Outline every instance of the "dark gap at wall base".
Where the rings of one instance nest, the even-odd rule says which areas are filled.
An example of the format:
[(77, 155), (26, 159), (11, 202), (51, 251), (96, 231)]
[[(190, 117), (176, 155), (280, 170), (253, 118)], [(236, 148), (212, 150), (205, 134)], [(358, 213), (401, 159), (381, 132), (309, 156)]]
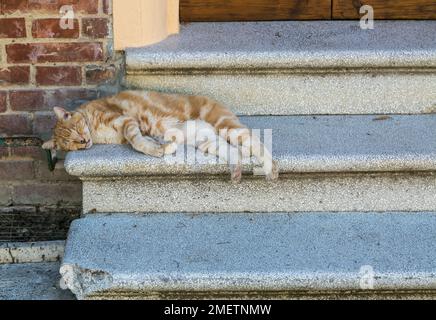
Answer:
[(65, 240), (67, 236), (68, 230), (70, 225), (73, 220), (79, 218), (81, 211), (81, 207), (31, 207), (22, 206), (18, 207), (0, 207), (0, 242), (29, 242), (42, 241)]

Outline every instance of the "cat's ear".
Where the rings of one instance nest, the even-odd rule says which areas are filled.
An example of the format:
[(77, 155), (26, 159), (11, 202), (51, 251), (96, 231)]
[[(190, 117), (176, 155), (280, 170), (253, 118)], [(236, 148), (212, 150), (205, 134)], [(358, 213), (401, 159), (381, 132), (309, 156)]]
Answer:
[(51, 139), (43, 143), (42, 147), (43, 149), (54, 150), (56, 149), (56, 144), (54, 140), (55, 139)]
[(54, 111), (56, 115), (59, 120), (69, 120), (71, 117), (71, 113), (64, 109), (65, 108), (59, 107), (54, 107), (53, 110)]

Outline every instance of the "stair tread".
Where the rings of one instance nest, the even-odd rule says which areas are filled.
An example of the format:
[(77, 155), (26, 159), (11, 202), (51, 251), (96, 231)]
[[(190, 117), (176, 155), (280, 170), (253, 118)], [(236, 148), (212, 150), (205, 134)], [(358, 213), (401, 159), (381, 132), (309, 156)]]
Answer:
[(427, 68), (436, 67), (436, 44), (434, 32), (436, 21), (376, 21), (376, 27), (372, 30), (361, 29), (358, 21), (287, 21), (281, 22), (194, 23), (182, 25), (180, 34), (171, 36), (160, 43), (140, 48), (130, 48), (126, 50), (127, 67), (129, 71), (141, 70), (198, 68), (202, 69), (243, 68), (272, 68), (277, 67), (296, 68), (377, 67), (422, 67)]
[(72, 223), (61, 271), (67, 284), (79, 298), (102, 290), (179, 291), (245, 291), (256, 290), (269, 291), (292, 290), (361, 290), (361, 278), (373, 272), (373, 285), (375, 290), (423, 290), (436, 289), (436, 262), (434, 249), (436, 221), (436, 212), (403, 213), (399, 212), (383, 213), (345, 212), (341, 213), (273, 213), (192, 214), (90, 215)]
[[(280, 173), (317, 173), (340, 172), (388, 172), (411, 171), (436, 171), (436, 114), (421, 115), (363, 116), (259, 116), (241, 117), (242, 122), (255, 129), (272, 129), (273, 157), (278, 162)], [(228, 174), (227, 164), (218, 163), (215, 156), (205, 156), (198, 152), (196, 162), (191, 164), (184, 161), (183, 153), (178, 153), (171, 163), (171, 157), (155, 158), (141, 154), (126, 145), (96, 145), (89, 150), (71, 152), (66, 155), (65, 167), (69, 173), (76, 176), (130, 176), (153, 175)], [(256, 163), (244, 165), (244, 171), (250, 173)]]

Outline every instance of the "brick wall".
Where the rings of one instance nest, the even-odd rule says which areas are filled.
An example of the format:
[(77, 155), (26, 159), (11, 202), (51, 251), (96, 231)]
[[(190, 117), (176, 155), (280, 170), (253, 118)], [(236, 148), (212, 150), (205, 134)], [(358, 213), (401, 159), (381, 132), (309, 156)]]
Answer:
[[(63, 106), (72, 109), (85, 102), (118, 90), (122, 69), (122, 57), (113, 51), (111, 5), (110, 0), (1, 0), (0, 5), (0, 241), (11, 240), (43, 240), (64, 237), (67, 223), (79, 214), (81, 201), (81, 182), (67, 175), (60, 161), (53, 173), (49, 171), (44, 152), (39, 147), (26, 144), (26, 140), (14, 145), (5, 143), (5, 137), (38, 136), (44, 139), (48, 138), (54, 123), (54, 115), (51, 110), (55, 106)], [(72, 7), (74, 17), (65, 14)]]

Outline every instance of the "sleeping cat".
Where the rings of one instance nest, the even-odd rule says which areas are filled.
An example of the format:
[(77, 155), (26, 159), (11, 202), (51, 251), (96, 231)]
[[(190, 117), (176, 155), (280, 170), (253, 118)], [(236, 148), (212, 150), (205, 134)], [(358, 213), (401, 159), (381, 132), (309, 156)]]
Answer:
[[(274, 180), (278, 178), (278, 171), (270, 153), (263, 145), (258, 137), (251, 134), (250, 130), (240, 123), (239, 119), (232, 112), (222, 105), (206, 97), (169, 94), (147, 91), (125, 91), (114, 96), (93, 101), (83, 105), (73, 112), (69, 112), (62, 108), (55, 106), (54, 111), (58, 120), (55, 127), (53, 138), (43, 144), (43, 148), (70, 151), (90, 148), (94, 144), (120, 144), (129, 143), (135, 150), (155, 157), (159, 157), (176, 152), (178, 144), (189, 143), (203, 152), (219, 156), (227, 163), (230, 163), (230, 155), (236, 153), (236, 161), (232, 161), (230, 165), (232, 181), (239, 182), (241, 178), (241, 165), (242, 155), (249, 156), (254, 155), (262, 165), (267, 179)], [(218, 146), (226, 145), (230, 152), (218, 152)], [(190, 122), (194, 122), (194, 131), (187, 129)], [(160, 138), (166, 142), (161, 144), (153, 138)]]

